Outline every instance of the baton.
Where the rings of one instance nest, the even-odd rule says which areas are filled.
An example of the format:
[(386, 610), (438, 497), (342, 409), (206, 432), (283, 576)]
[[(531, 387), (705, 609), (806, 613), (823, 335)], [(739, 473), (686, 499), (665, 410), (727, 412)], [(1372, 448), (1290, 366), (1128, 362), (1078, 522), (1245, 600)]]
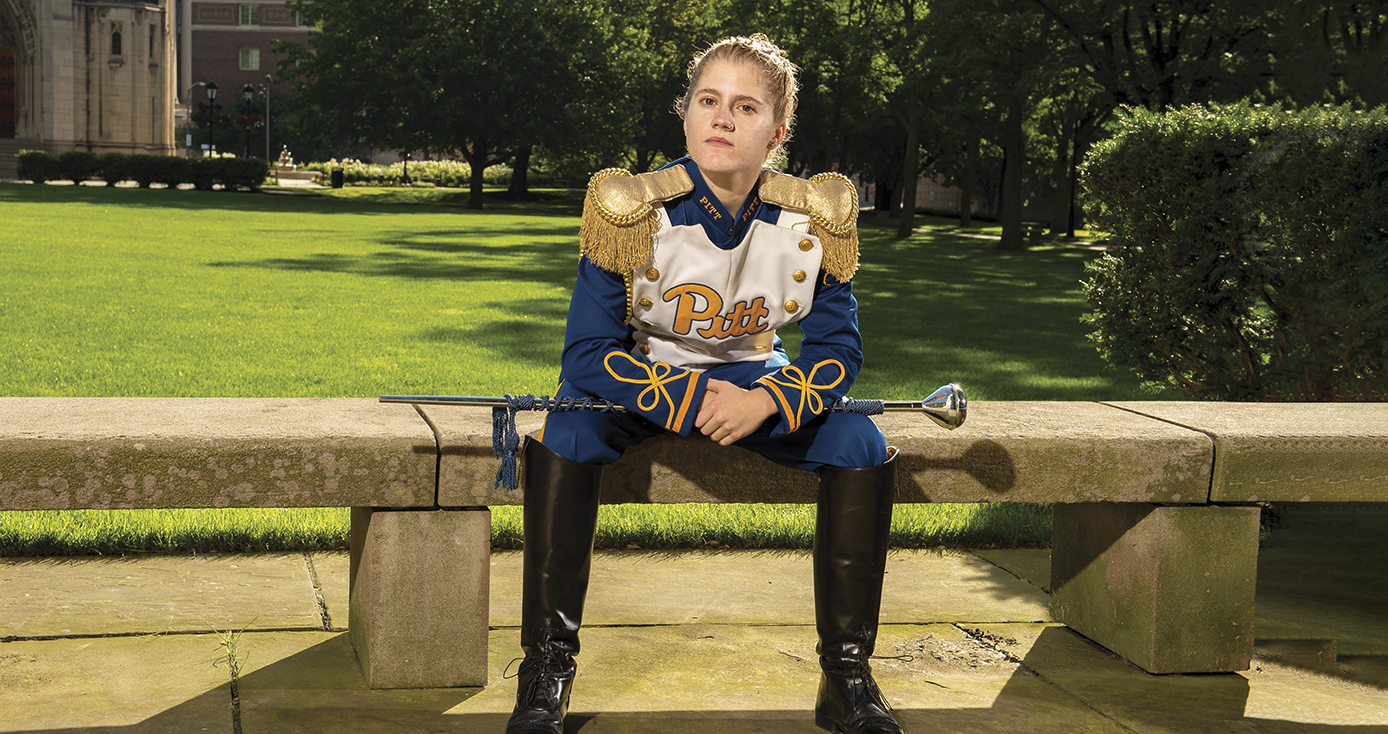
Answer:
[[(919, 411), (940, 426), (950, 430), (957, 428), (965, 422), (967, 411), (967, 400), (964, 390), (957, 384), (951, 383), (941, 387), (919, 401), (860, 400), (846, 397), (830, 405), (827, 410), (837, 412), (854, 412), (866, 415), (876, 415), (884, 412)], [(404, 403), (421, 405), (459, 406), (505, 408), (516, 410), (557, 411), (580, 409), (625, 412), (628, 408), (598, 399), (542, 397), (523, 395), (498, 397), (428, 395), (380, 395), (379, 401), (385, 403)]]

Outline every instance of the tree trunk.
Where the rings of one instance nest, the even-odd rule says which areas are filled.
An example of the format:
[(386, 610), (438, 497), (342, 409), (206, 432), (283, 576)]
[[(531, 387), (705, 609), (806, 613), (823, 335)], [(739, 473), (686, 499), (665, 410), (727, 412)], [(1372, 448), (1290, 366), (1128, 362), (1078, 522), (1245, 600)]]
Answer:
[(634, 173), (643, 173), (648, 171), (654, 159), (655, 151), (638, 147), (635, 153), (634, 166)]
[(533, 146), (525, 145), (515, 151), (512, 164), (512, 174), (507, 195), (513, 199), (524, 198), (528, 193), (527, 175)]
[(1067, 236), (1076, 237), (1076, 230), (1081, 224), (1081, 213), (1079, 209), (1077, 200), (1078, 188), (1078, 169), (1091, 146), (1091, 141), (1094, 133), (1103, 115), (1088, 116), (1077, 128), (1072, 153), (1070, 169), (1070, 178), (1071, 182), (1069, 214), (1067, 224), (1068, 229)]
[(472, 153), (467, 158), (471, 169), (469, 199), (467, 207), (470, 209), (483, 210), (483, 196), (484, 174), (488, 154), (488, 150), (485, 139), (478, 139), (472, 142)]
[(975, 133), (971, 133), (967, 141), (965, 164), (961, 185), (961, 198), (959, 210), (960, 228), (966, 228), (972, 226), (972, 207), (977, 181), (977, 165), (980, 143), (979, 136)]
[(1051, 236), (1063, 236), (1070, 229), (1073, 176), (1071, 146), (1078, 128), (1067, 125), (1066, 133), (1061, 139), (1054, 158), (1052, 176), (1054, 190), (1051, 209), (1050, 230)]
[(1022, 230), (1022, 174), (1024, 163), (1022, 116), (1022, 100), (1014, 93), (1009, 97), (1007, 118), (1004, 124), (1004, 153), (1005, 163), (1002, 186), (1002, 205), (1001, 209), (1002, 235), (998, 248), (1008, 250), (1021, 250), (1026, 248)]
[(907, 121), (905, 159), (903, 165), (901, 209), (895, 238), (901, 239), (909, 237), (913, 231), (920, 166), (920, 146), (919, 123), (921, 115), (920, 105), (915, 99), (909, 99)]

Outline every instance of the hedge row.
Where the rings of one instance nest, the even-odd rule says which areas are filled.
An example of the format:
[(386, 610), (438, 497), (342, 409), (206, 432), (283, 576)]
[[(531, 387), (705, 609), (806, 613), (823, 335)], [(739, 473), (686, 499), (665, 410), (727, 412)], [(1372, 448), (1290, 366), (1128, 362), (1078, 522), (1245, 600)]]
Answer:
[(1388, 116), (1383, 109), (1315, 108), (1299, 111), (1243, 105), (1212, 107), (1192, 106), (1162, 114), (1133, 109), (1123, 117), (1118, 135), (1095, 146), (1082, 171), (1086, 210), (1095, 228), (1111, 234), (1109, 254), (1091, 266), (1085, 290), (1094, 312), (1088, 319), (1101, 355), (1113, 364), (1131, 369), (1149, 383), (1202, 399), (1277, 401), (1388, 401)]
[[(325, 181), (329, 179), (332, 171), (339, 169), (343, 172), (344, 184), (348, 186), (381, 186), (386, 187), (403, 186), (406, 166), (403, 162), (386, 165), (365, 163), (354, 159), (335, 159), (325, 162), (305, 164), (299, 167), (303, 170), (321, 172)], [(410, 161), (408, 165), (408, 174), (412, 184), (427, 183), (442, 187), (455, 188), (468, 188), (470, 184), (471, 168), (468, 163), (457, 161)], [(483, 174), (487, 186), (500, 187), (509, 186), (512, 170), (509, 166), (499, 164), (488, 167)], [(556, 184), (552, 179), (531, 169), (527, 182), (532, 186), (550, 186)]]
[(68, 180), (79, 182), (93, 179), (103, 180), (112, 185), (125, 181), (136, 181), (142, 188), (157, 183), (172, 187), (190, 183), (200, 190), (210, 190), (218, 183), (228, 190), (246, 189), (256, 190), (262, 185), (269, 171), (269, 163), (260, 159), (227, 157), (207, 158), (194, 158), (116, 153), (95, 153), (84, 151), (71, 151), (55, 154), (43, 151), (21, 150), (18, 154), (18, 177), (40, 183), (52, 180)]

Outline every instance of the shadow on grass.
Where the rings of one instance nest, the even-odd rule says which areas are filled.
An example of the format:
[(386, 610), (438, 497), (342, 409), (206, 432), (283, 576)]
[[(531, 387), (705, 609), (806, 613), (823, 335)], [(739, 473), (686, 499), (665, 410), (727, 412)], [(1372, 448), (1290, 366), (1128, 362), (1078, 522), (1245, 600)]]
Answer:
[(528, 299), (508, 302), (516, 315), (465, 326), (449, 327), (437, 327), (425, 330), (419, 336), (423, 341), (442, 344), (482, 345), (500, 359), (519, 360), (540, 365), (555, 365), (554, 373), (557, 380), (559, 352), (563, 344), (568, 304), (549, 299)]
[(431, 189), (368, 189), (314, 190), (320, 197), (299, 196), (243, 191), (200, 191), (188, 189), (143, 189), (94, 186), (46, 185), (0, 183), (0, 200), (31, 203), (84, 203), (115, 207), (204, 211), (214, 209), (231, 211), (369, 215), (385, 214), (398, 215), (413, 210), (436, 213), (441, 210), (456, 209), (471, 215), (514, 215), (519, 213), (543, 217), (576, 217), (581, 214), (583, 190), (556, 191), (554, 198), (540, 201), (512, 201), (504, 198), (505, 191), (489, 191), (484, 197), (484, 210), (466, 210), (467, 191)]
[(862, 231), (862, 264), (854, 283), (865, 346), (865, 366), (854, 391), (871, 397), (904, 398), (922, 395), (962, 373), (974, 381), (965, 387), (973, 398), (1017, 400), (1096, 400), (1124, 394), (1129, 399), (1150, 399), (1154, 396), (1140, 390), (1134, 377), (1104, 373), (1107, 367), (1087, 338), (1088, 329), (1079, 319), (1089, 309), (1079, 288), (1085, 265), (1099, 254), (1082, 248), (1058, 248), (1014, 253), (998, 251), (990, 241), (936, 234), (917, 235), (902, 242), (874, 229)]
[[(509, 227), (403, 232), (378, 242), (394, 249), (363, 255), (324, 252), (293, 258), (269, 258), (257, 260), (226, 260), (207, 263), (210, 267), (233, 268), (256, 268), (416, 279), (435, 279), (459, 281), (510, 281), (539, 282), (571, 289), (577, 270), (576, 240), (577, 223), (548, 226)], [(502, 238), (520, 240), (514, 244), (487, 242)], [(444, 257), (417, 254), (428, 253)]]

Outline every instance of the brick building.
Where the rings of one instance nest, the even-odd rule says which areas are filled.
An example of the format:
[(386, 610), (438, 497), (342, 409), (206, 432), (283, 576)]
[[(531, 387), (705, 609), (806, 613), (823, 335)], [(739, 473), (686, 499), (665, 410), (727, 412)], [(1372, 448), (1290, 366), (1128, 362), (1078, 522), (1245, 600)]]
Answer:
[(282, 2), (250, 2), (246, 0), (179, 0), (179, 35), (178, 50), (180, 59), (178, 80), (179, 100), (184, 106), (206, 100), (203, 88), (189, 89), (199, 82), (217, 81), (219, 98), (227, 106), (233, 105), (247, 83), (260, 90), (267, 75), (271, 76), (272, 95), (290, 92), (289, 86), (275, 80), (276, 65), (284, 56), (274, 51), (274, 42), (280, 40), (305, 43), (311, 29), (300, 24), (292, 11)]

